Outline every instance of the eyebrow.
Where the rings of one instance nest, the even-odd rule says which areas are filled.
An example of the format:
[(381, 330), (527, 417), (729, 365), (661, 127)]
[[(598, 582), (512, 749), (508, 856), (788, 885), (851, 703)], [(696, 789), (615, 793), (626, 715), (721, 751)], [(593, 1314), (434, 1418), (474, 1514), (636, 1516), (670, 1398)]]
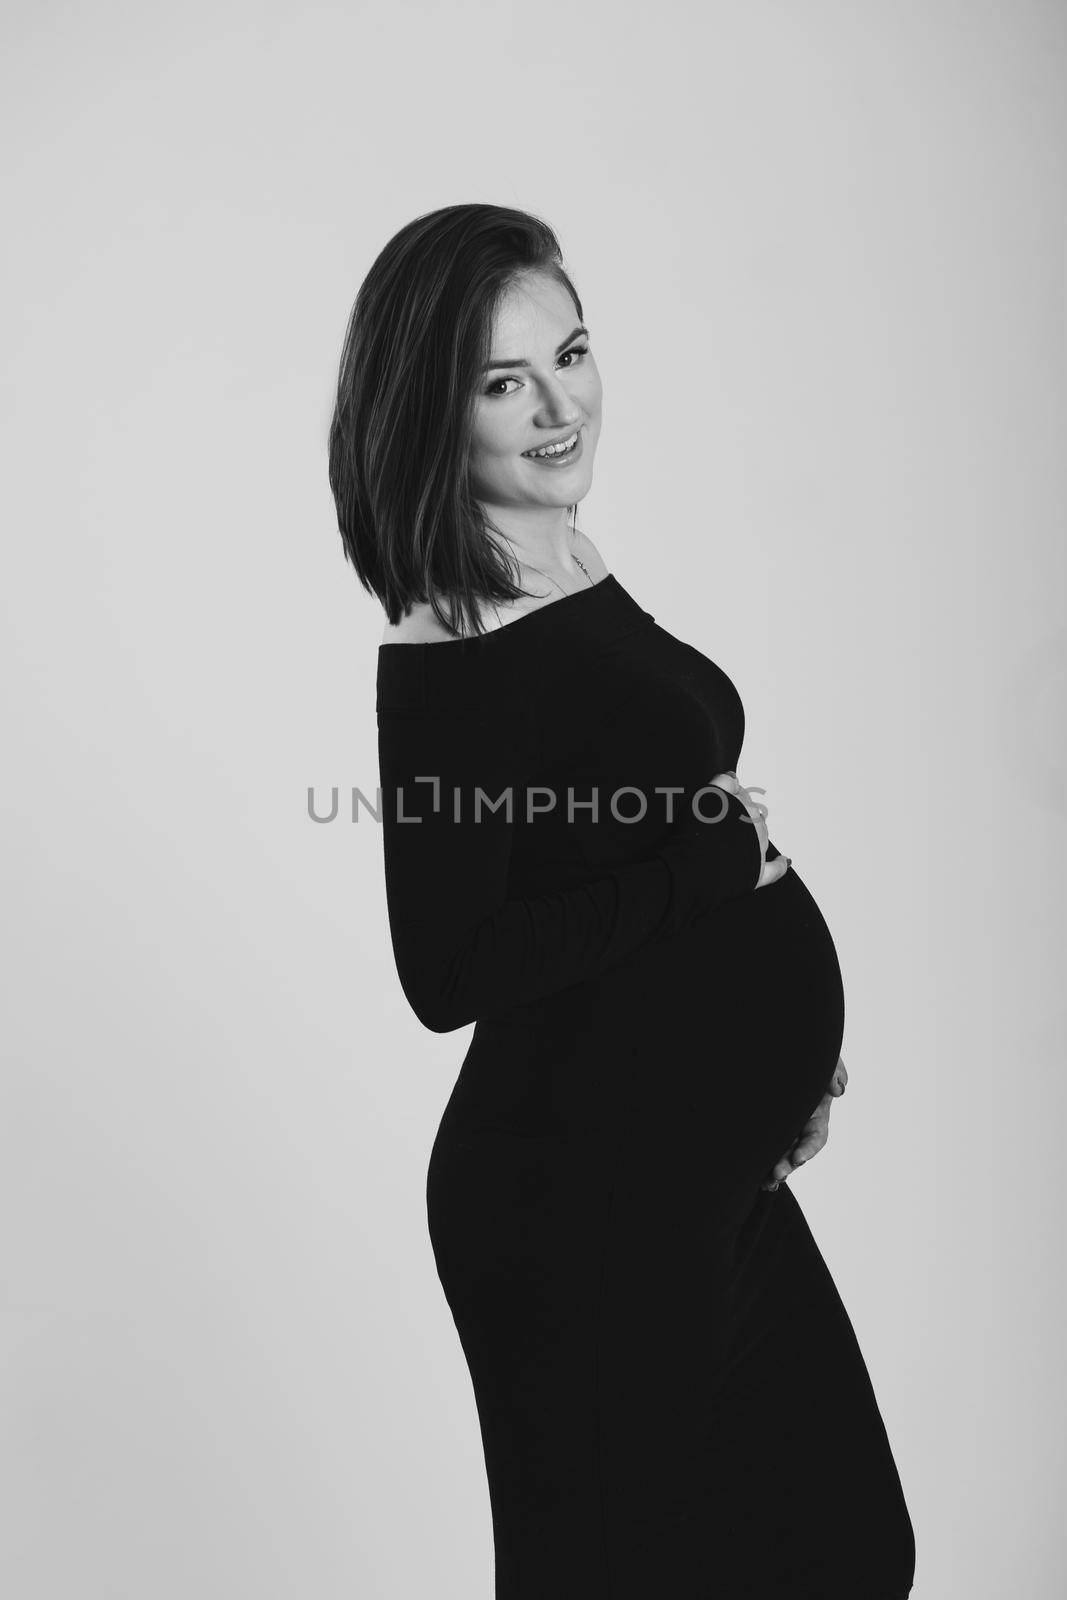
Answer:
[[(504, 367), (530, 367), (530, 362), (521, 358), (501, 358), (488, 362), (483, 370), (487, 372), (494, 369)], [(584, 325), (580, 325), (556, 348), (555, 355), (559, 356), (575, 339), (581, 336), (589, 337), (588, 329)]]

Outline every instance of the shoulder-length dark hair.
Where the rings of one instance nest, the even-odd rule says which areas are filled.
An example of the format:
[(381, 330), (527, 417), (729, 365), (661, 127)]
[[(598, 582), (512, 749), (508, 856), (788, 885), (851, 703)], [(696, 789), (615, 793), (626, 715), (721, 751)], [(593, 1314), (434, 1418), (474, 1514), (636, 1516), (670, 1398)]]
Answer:
[[(537, 270), (550, 274), (569, 291), (580, 323), (585, 317), (552, 228), (532, 214), (486, 203), (444, 207), (410, 221), (385, 245), (361, 285), (350, 316), (339, 366), (336, 406), (329, 433), (329, 474), (344, 551), (364, 588), (378, 597), (393, 625), (418, 601), (431, 601), (435, 615), (452, 633), (481, 633), (480, 601), (510, 601), (528, 593), (518, 585), (519, 567), (489, 535), (499, 531), (470, 492), (468, 465), (476, 396), (489, 358), (494, 314), (505, 291), (519, 274)], [(452, 613), (446, 617), (437, 601), (446, 595)]]

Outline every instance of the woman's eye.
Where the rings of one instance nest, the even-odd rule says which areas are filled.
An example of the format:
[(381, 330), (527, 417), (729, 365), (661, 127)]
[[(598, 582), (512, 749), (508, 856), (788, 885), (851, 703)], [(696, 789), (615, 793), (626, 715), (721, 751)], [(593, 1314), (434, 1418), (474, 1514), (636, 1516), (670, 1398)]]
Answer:
[[(485, 394), (490, 397), (503, 397), (503, 394), (511, 391), (501, 391), (500, 386), (512, 382), (519, 382), (514, 378), (498, 378), (485, 388)], [(561, 363), (572, 357), (583, 357), (589, 353), (589, 345), (574, 346), (559, 357)], [(571, 370), (574, 364), (573, 360), (564, 370)]]

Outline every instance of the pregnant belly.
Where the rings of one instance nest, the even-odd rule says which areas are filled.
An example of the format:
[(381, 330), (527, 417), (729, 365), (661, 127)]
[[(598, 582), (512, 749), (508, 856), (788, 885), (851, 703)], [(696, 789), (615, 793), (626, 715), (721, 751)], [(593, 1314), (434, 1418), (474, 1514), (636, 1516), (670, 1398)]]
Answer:
[(633, 1134), (663, 1162), (675, 1151), (680, 1162), (705, 1153), (708, 1166), (731, 1190), (758, 1182), (792, 1142), (829, 1084), (842, 1044), (844, 1017), (843, 981), (833, 940), (817, 905), (795, 868), (778, 881), (719, 907), (673, 939), (651, 945), (621, 967), (510, 1014), (478, 1023), (445, 1115), (453, 1126), (491, 1128), (529, 1139)]
[(619, 1120), (678, 1139), (694, 1129), (698, 1138), (725, 1145), (746, 1175), (756, 1170), (758, 1179), (784, 1153), (827, 1088), (843, 1042), (844, 1008), (842, 976), (833, 939), (815, 901), (798, 873), (792, 868), (780, 880), (709, 913), (675, 939), (648, 947), (631, 961), (559, 1000), (571, 1008), (550, 1054), (552, 1100), (563, 1120), (595, 1125)]

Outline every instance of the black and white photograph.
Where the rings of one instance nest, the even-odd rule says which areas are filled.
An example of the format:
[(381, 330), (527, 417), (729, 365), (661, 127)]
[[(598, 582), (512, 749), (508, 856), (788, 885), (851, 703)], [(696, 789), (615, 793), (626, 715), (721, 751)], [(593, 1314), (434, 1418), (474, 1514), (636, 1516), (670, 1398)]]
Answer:
[(510, 4), (20, 4), (4, 12), (4, 873), (0, 1150), (0, 1594), (22, 1600), (1054, 1600), (1067, 1596), (1067, 1216), (1060, 1167), (1067, 1136), (1067, 277), (1067, 9), (1048, 0), (580, 3), (546, 13)]

